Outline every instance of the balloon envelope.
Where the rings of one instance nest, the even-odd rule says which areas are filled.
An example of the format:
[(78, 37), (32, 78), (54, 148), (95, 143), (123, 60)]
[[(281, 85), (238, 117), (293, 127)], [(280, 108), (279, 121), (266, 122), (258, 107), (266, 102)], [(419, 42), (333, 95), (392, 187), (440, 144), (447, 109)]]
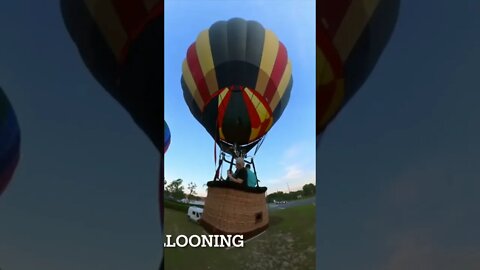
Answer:
[(132, 0), (115, 1), (101, 0), (60, 0), (61, 10), (66, 27), (78, 50), (85, 64), (96, 79), (130, 114), (135, 121), (155, 145), (159, 152), (163, 151), (164, 145), (161, 124), (163, 120), (163, 40), (163, 1), (157, 0), (144, 1)]
[(0, 195), (2, 194), (8, 185), (13, 175), (18, 163), (20, 153), (20, 130), (15, 113), (9, 101), (0, 87)]
[(164, 122), (164, 154), (167, 151), (170, 144), (171, 138), (170, 130), (165, 120)]
[(235, 144), (239, 146), (247, 153), (271, 128), (281, 116), (288, 103), (293, 82), (292, 75), (292, 66), (288, 56), (286, 48), (273, 32), (265, 28), (258, 22), (235, 18), (227, 21), (220, 21), (215, 23), (208, 29), (200, 33), (195, 41), (189, 48), (182, 67), (182, 75), (181, 82), (183, 90), (184, 98), (191, 112), (220, 146), (225, 150)]
[(317, 36), (317, 91), (316, 99), (317, 113), (317, 136), (321, 135), (332, 120), (341, 109), (359, 89), (371, 73), (389, 40), (397, 20), (400, 0), (359, 1), (351, 0), (318, 0), (317, 5), (317, 26), (316, 30)]
[[(150, 0), (146, 1), (134, 0), (111, 1), (107, 0), (60, 0), (61, 11), (65, 25), (80, 54), (83, 61), (91, 73), (104, 89), (126, 109), (137, 124), (147, 135), (161, 154), (165, 152), (164, 131), (161, 124), (163, 120), (164, 75), (163, 70), (164, 61), (163, 38), (164, 34), (163, 1), (159, 0)], [(161, 219), (163, 225), (163, 163), (161, 159), (160, 163), (159, 200)]]

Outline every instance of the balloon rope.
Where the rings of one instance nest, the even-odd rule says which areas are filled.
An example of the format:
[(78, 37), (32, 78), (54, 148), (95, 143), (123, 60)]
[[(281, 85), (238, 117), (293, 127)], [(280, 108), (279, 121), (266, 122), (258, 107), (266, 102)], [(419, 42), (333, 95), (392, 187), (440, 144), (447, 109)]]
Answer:
[(216, 141), (214, 141), (214, 164), (216, 165), (217, 160), (216, 159)]
[(254, 153), (253, 157), (255, 157), (257, 152), (263, 143), (264, 139), (265, 139), (266, 135), (264, 135), (261, 140), (259, 144), (257, 145), (255, 150)]
[[(216, 126), (215, 130), (216, 130), (215, 134), (214, 147), (214, 166), (218, 165), (217, 164), (216, 153), (216, 144), (218, 139), (218, 135), (219, 131), (218, 130), (219, 123), (219, 119), (217, 116)], [(216, 171), (215, 175), (214, 180), (217, 180), (219, 177), (219, 172), (221, 164), (221, 162), (219, 159), (219, 166)]]

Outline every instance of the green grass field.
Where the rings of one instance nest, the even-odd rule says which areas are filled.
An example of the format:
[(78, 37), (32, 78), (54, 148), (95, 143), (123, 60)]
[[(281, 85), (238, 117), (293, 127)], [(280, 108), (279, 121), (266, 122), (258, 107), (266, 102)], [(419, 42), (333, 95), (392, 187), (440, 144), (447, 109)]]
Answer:
[[(265, 233), (246, 243), (243, 248), (232, 248), (228, 250), (224, 248), (165, 248), (165, 269), (170, 270), (196, 269), (203, 270), (237, 270), (252, 269), (267, 270), (271, 269), (302, 270), (315, 269), (315, 205), (305, 205), (277, 211), (270, 212), (270, 227)], [(172, 239), (178, 234), (189, 235), (194, 234), (198, 235), (205, 234), (201, 226), (187, 219), (186, 213), (165, 208), (165, 233), (172, 235)]]

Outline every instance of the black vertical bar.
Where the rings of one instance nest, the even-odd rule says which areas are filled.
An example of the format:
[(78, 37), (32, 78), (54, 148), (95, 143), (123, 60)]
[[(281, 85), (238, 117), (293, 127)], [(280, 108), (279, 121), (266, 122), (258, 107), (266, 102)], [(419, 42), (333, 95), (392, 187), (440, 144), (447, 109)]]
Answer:
[(256, 171), (255, 165), (253, 160), (253, 156), (251, 159), (251, 163), (254, 171), (254, 173), (256, 177), (256, 186), (259, 187), (259, 183), (258, 178)]
[(231, 171), (233, 166), (234, 157), (233, 154), (230, 162), (230, 166), (229, 170)]
[(219, 179), (220, 169), (222, 165), (223, 161), (220, 157), (219, 162), (219, 164), (215, 173), (214, 180), (214, 181), (218, 181), (216, 180)]

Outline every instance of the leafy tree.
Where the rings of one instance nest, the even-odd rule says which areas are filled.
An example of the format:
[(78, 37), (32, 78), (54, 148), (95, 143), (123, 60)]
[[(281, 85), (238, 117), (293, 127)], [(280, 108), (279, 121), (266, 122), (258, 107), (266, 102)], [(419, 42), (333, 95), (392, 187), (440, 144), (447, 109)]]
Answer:
[(168, 189), (167, 182), (164, 178), (164, 198), (168, 198), (172, 196), (171, 195)]
[(303, 195), (306, 196), (311, 196), (315, 195), (316, 191), (316, 188), (314, 184), (310, 183), (303, 186)]
[(173, 197), (174, 199), (179, 200), (183, 198), (185, 198), (184, 188), (182, 184), (183, 180), (182, 179), (178, 179), (173, 181), (165, 187), (169, 195)]
[(279, 201), (281, 201), (286, 200), (286, 196), (285, 196), (286, 194), (280, 191), (281, 192), (277, 192), (267, 195), (267, 201), (269, 202), (273, 202), (274, 200)]
[(192, 200), (194, 195), (196, 195), (197, 194), (195, 190), (197, 187), (197, 185), (195, 183), (191, 182), (188, 185), (187, 190), (189, 191), (188, 198), (190, 200)]

